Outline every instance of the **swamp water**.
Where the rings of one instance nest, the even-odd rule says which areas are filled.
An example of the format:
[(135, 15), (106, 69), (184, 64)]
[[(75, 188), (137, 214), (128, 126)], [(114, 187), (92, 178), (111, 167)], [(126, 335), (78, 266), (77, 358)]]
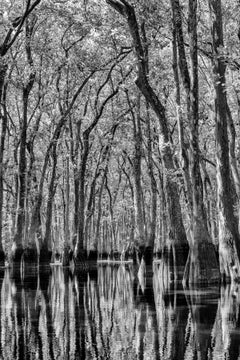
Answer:
[(155, 266), (153, 279), (140, 284), (134, 275), (132, 266), (99, 266), (97, 271), (86, 274), (73, 274), (57, 266), (35, 275), (30, 272), (23, 279), (7, 270), (0, 272), (0, 359), (8, 360), (23, 359), (63, 359), (115, 360), (154, 359), (165, 360), (198, 359), (240, 359), (240, 289), (228, 287), (224, 288), (210, 288), (202, 290), (165, 289), (160, 280), (159, 267)]

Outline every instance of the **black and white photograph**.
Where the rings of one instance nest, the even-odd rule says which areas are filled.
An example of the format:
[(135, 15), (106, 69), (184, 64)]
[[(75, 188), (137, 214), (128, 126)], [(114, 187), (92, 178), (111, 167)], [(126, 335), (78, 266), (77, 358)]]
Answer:
[(240, 0), (0, 0), (0, 360), (240, 360)]

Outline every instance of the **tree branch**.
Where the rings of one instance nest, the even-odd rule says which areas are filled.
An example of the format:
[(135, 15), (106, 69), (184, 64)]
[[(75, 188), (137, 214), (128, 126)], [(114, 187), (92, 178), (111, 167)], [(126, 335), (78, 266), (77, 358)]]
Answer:
[(15, 28), (17, 27), (17, 29), (11, 41), (11, 35), (13, 31), (13, 29), (10, 29), (7, 34), (4, 41), (2, 46), (0, 48), (0, 55), (1, 57), (5, 56), (8, 50), (9, 50), (16, 40), (22, 29), (24, 23), (26, 19), (29, 15), (41, 1), (42, 0), (36, 0), (30, 7), (31, 2), (32, 1), (28, 0), (27, 4), (26, 9), (22, 17), (14, 19), (12, 23), (13, 27)]

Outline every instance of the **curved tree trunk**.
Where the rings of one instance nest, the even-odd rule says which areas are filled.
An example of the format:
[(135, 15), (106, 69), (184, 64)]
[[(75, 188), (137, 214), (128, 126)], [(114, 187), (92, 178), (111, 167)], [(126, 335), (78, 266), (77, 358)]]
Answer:
[[(30, 43), (33, 29), (33, 23), (29, 25), (28, 18), (29, 16), (41, 1), (42, 0), (37, 0), (32, 3), (28, 0), (23, 15), (12, 20), (11, 26), (9, 28), (4, 39), (0, 45), (0, 102), (2, 103), (3, 98), (2, 97), (5, 78), (8, 66), (4, 59), (7, 54), (14, 44), (22, 31), (24, 25), (26, 22), (26, 45), (25, 45), (28, 63), (29, 63), (31, 70), (26, 86), (23, 90), (23, 124), (21, 132), (21, 139), (24, 143), (24, 136), (26, 124), (27, 115), (28, 99), (29, 94), (33, 86), (35, 79), (35, 73), (34, 69)], [(3, 262), (2, 243), (2, 224), (3, 188), (2, 183), (3, 177), (2, 168), (4, 145), (4, 131), (4, 118), (3, 123), (1, 139), (0, 150), (1, 154), (0, 165), (0, 233), (0, 261)], [(19, 261), (22, 254), (22, 247), (21, 238), (18, 242), (17, 234), (22, 238), (22, 229), (19, 221), (17, 219), (17, 233), (14, 237), (14, 244), (12, 250), (13, 259)], [(24, 219), (23, 197), (20, 201), (20, 198), (23, 194), (19, 194), (18, 209), (20, 212), (20, 218), (23, 214), (23, 221)], [(25, 156), (24, 145), (21, 140), (22, 148), (20, 151), (24, 159)], [(24, 165), (21, 170), (19, 166), (19, 172), (23, 171)], [(20, 178), (25, 175), (19, 173)], [(19, 179), (22, 184), (24, 187), (23, 182)], [(21, 189), (25, 192), (25, 188)], [(24, 163), (27, 161), (23, 159)]]
[[(100, 96), (102, 95), (102, 91), (109, 82), (112, 73), (116, 66), (122, 59), (122, 56), (112, 64), (106, 77), (102, 83), (99, 87), (96, 95), (94, 105), (96, 114), (93, 120), (87, 128), (83, 133), (82, 138), (82, 150), (80, 166), (79, 175), (79, 197), (78, 220), (78, 236), (76, 245), (74, 251), (75, 256), (77, 264), (83, 262), (87, 259), (87, 251), (84, 242), (85, 238), (84, 234), (85, 226), (85, 203), (86, 199), (85, 188), (85, 179), (87, 163), (89, 152), (89, 139), (92, 132), (94, 130), (102, 116), (103, 113), (109, 101), (118, 93), (119, 89), (125, 78), (122, 78), (118, 83), (116, 87), (100, 102)], [(127, 77), (129, 73), (125, 76)], [(85, 111), (87, 112), (87, 108)]]
[[(105, 1), (123, 16), (127, 21), (130, 33), (133, 41), (137, 62), (137, 78), (135, 82), (137, 86), (156, 115), (159, 121), (161, 136), (161, 142), (159, 146), (165, 171), (164, 191), (165, 191), (167, 202), (167, 210), (170, 228), (169, 241), (171, 249), (176, 249), (176, 253), (182, 254), (174, 258), (174, 267), (177, 268), (179, 266), (182, 270), (182, 263), (186, 261), (188, 250), (188, 244), (186, 235), (182, 220), (181, 209), (179, 198), (178, 187), (172, 174), (175, 172), (175, 168), (173, 158), (173, 154), (169, 132), (167, 118), (165, 113), (165, 109), (159, 98), (151, 86), (148, 80), (146, 62), (146, 56), (139, 31), (139, 28), (134, 9), (126, 0), (122, 1), (108, 0)], [(179, 276), (182, 277), (182, 272), (179, 272)]]
[(34, 68), (34, 64), (32, 56), (31, 43), (31, 38), (33, 33), (34, 27), (34, 20), (30, 23), (27, 18), (26, 22), (25, 43), (26, 41), (25, 47), (28, 65), (31, 70), (26, 86), (23, 89), (23, 116), (21, 125), (20, 140), (19, 162), (18, 175), (19, 186), (18, 191), (17, 217), (16, 232), (14, 237), (13, 244), (12, 258), (13, 262), (19, 262), (21, 259), (23, 253), (25, 237), (26, 205), (27, 185), (26, 187), (27, 171), (27, 159), (26, 155), (27, 147), (27, 139), (28, 117), (29, 96), (35, 83), (36, 73)]
[(240, 280), (240, 237), (238, 229), (238, 220), (234, 213), (234, 201), (232, 191), (233, 186), (230, 174), (229, 147), (227, 124), (227, 106), (225, 72), (226, 66), (223, 60), (218, 53), (218, 49), (223, 46), (223, 30), (222, 21), (221, 0), (210, 0), (209, 3), (211, 19), (211, 26), (213, 45), (213, 66), (215, 97), (215, 114), (216, 136), (216, 150), (218, 205), (219, 221), (219, 250), (220, 270), (223, 280)]

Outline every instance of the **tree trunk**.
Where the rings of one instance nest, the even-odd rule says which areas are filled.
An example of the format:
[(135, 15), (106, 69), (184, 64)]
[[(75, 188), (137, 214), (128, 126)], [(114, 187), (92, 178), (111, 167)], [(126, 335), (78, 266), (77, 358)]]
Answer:
[[(57, 160), (56, 145), (55, 145), (52, 150), (52, 158), (53, 162), (52, 167), (52, 172), (49, 187), (47, 204), (46, 217), (46, 223), (44, 240), (43, 247), (45, 249), (53, 249), (57, 251), (60, 249), (56, 250), (54, 245), (53, 247), (53, 241), (54, 243), (56, 239), (52, 238), (53, 231), (52, 230), (53, 226), (52, 221), (52, 216), (54, 200), (55, 195), (56, 191), (56, 174)], [(44, 257), (46, 256), (45, 251), (40, 253), (42, 255), (40, 258), (40, 262), (42, 263), (48, 261), (48, 259)], [(52, 260), (54, 263), (55, 259), (55, 254), (53, 250), (52, 256)]]
[[(97, 179), (101, 174), (102, 176), (101, 184), (99, 189), (98, 212), (96, 226), (95, 234), (91, 243), (90, 250), (88, 258), (92, 260), (96, 261), (98, 256), (98, 244), (100, 240), (100, 224), (102, 213), (102, 205), (101, 207), (102, 199), (102, 194), (104, 189), (104, 185), (108, 190), (107, 183), (107, 175), (110, 158), (110, 154), (113, 140), (118, 124), (119, 123), (115, 123), (112, 127), (110, 132), (111, 136), (107, 145), (102, 148), (96, 169), (90, 192), (89, 200), (87, 209), (88, 213), (92, 213), (91, 209), (93, 202), (94, 193)], [(99, 170), (100, 162), (100, 158), (101, 160), (102, 166)], [(86, 226), (85, 227), (85, 239), (87, 231)], [(88, 217), (85, 224), (88, 225)], [(111, 215), (111, 208), (110, 213)]]
[(135, 82), (137, 86), (155, 113), (159, 121), (161, 136), (161, 141), (159, 146), (165, 171), (164, 189), (166, 194), (167, 204), (167, 209), (170, 227), (169, 242), (171, 249), (175, 249), (179, 256), (175, 256), (175, 262), (174, 266), (182, 268), (185, 263), (188, 251), (188, 245), (185, 230), (183, 225), (181, 209), (179, 200), (178, 187), (172, 175), (175, 171), (171, 141), (169, 134), (168, 124), (164, 106), (151, 86), (148, 79), (146, 64), (146, 58), (134, 9), (126, 0), (122, 1), (106, 0), (106, 2), (122, 15), (127, 21), (130, 33), (132, 38), (137, 61), (137, 78)]
[(79, 177), (79, 172), (77, 168), (74, 168), (74, 210), (73, 230), (73, 235), (72, 242), (73, 248), (74, 250), (78, 241), (79, 223), (79, 219), (78, 215), (79, 211), (79, 182), (80, 184)]
[(116, 61), (111, 67), (105, 79), (99, 88), (95, 100), (95, 109), (96, 115), (91, 123), (83, 133), (81, 161), (80, 165), (79, 176), (79, 198), (78, 221), (78, 237), (76, 246), (74, 251), (77, 263), (81, 262), (86, 260), (87, 251), (84, 247), (84, 240), (85, 218), (85, 179), (87, 163), (89, 152), (89, 138), (92, 132), (97, 125), (103, 113), (106, 106), (111, 99), (117, 94), (122, 83), (125, 79), (121, 79), (115, 89), (112, 89), (112, 92), (105, 97), (103, 101), (99, 105), (99, 99), (101, 92), (109, 82), (112, 72), (118, 62)]
[(98, 164), (90, 187), (88, 203), (87, 208), (86, 222), (85, 229), (85, 236), (87, 240), (89, 237), (89, 244), (90, 242), (89, 248), (89, 252), (88, 259), (91, 260), (96, 260), (98, 255), (97, 253), (97, 249), (95, 245), (95, 240), (92, 231), (90, 231), (90, 229), (92, 225), (94, 220), (95, 204), (95, 197), (96, 181), (100, 174), (98, 170), (99, 166), (99, 164)]
[(223, 60), (219, 54), (219, 47), (223, 47), (223, 32), (222, 19), (221, 0), (209, 0), (210, 13), (211, 17), (211, 26), (213, 45), (213, 66), (215, 97), (215, 115), (216, 137), (216, 150), (218, 205), (219, 221), (219, 252), (220, 270), (223, 280), (240, 280), (240, 237), (238, 229), (238, 220), (234, 212), (234, 200), (232, 194), (232, 179), (230, 173), (229, 146), (227, 126), (228, 122), (227, 117), (227, 106), (225, 72), (226, 66)]
[(140, 260), (144, 254), (144, 250), (146, 245), (145, 232), (144, 226), (145, 224), (144, 220), (143, 207), (142, 186), (141, 181), (142, 172), (141, 168), (142, 148), (142, 133), (140, 115), (140, 98), (141, 98), (140, 94), (137, 94), (137, 112), (135, 115), (132, 110), (132, 115), (134, 139), (134, 157), (132, 162), (133, 164), (134, 191), (134, 198), (135, 220), (135, 234), (134, 238), (136, 246), (139, 250)]
[(2, 111), (0, 108), (1, 131), (0, 144), (0, 266), (3, 266), (4, 264), (5, 255), (3, 249), (3, 213), (4, 195), (3, 190), (4, 170), (4, 156), (5, 142), (7, 127), (7, 121), (6, 98), (6, 94), (7, 88), (6, 84), (4, 87), (4, 84), (7, 68), (8, 67), (3, 64), (1, 66), (1, 57), (0, 60), (0, 103), (3, 104), (2, 109), (3, 107)]
[(23, 95), (23, 117), (21, 126), (20, 143), (19, 163), (18, 170), (18, 189), (17, 212), (16, 227), (16, 231), (13, 242), (13, 250), (12, 257), (14, 262), (20, 262), (23, 252), (24, 240), (25, 218), (25, 211), (26, 189), (26, 152), (27, 130), (27, 120), (28, 98), (28, 92), (24, 88)]
[(18, 171), (18, 179), (19, 183), (18, 194), (17, 215), (16, 226), (16, 232), (14, 238), (14, 242), (16, 248), (13, 255), (14, 261), (20, 261), (21, 256), (23, 251), (24, 231), (25, 223), (25, 204), (26, 182), (26, 148), (27, 126), (27, 112), (28, 97), (24, 95), (23, 99), (24, 105), (24, 113), (21, 127), (20, 144), (19, 164)]
[(83, 135), (83, 147), (80, 167), (79, 174), (79, 197), (78, 220), (78, 236), (77, 243), (75, 249), (75, 254), (77, 261), (85, 261), (86, 259), (86, 250), (84, 247), (84, 237), (85, 215), (85, 177), (87, 162), (89, 151), (89, 132), (85, 131)]
[[(190, 149), (188, 158), (186, 162), (186, 151), (183, 145), (183, 134), (181, 134), (182, 128), (180, 123), (180, 134), (182, 149), (182, 156), (185, 164), (183, 168), (186, 188), (189, 197), (188, 202), (190, 213), (190, 225), (189, 230), (190, 250), (184, 276), (184, 283), (195, 284), (209, 283), (218, 281), (219, 277), (218, 265), (213, 244), (211, 242), (210, 236), (208, 232), (205, 209), (203, 199), (203, 187), (200, 170), (199, 141), (199, 123), (198, 80), (197, 19), (197, 0), (189, 0), (189, 16), (188, 29), (190, 52), (191, 78), (189, 72), (185, 52), (182, 25), (180, 5), (178, 0), (172, 0), (172, 6), (174, 27), (176, 32), (179, 58), (179, 62), (180, 72), (186, 94), (187, 111), (188, 121), (190, 128)], [(177, 88), (178, 104), (180, 106), (179, 90)], [(178, 77), (175, 68), (175, 81)], [(190, 178), (191, 184), (188, 183)]]
[(64, 221), (64, 243), (62, 261), (63, 266), (68, 266), (70, 260), (69, 256), (70, 250), (70, 229), (69, 225), (70, 217), (70, 188), (69, 175), (70, 177), (69, 170), (69, 156), (68, 158), (67, 156), (65, 168), (66, 167), (65, 175), (66, 173), (66, 182), (64, 192), (65, 190), (65, 200), (66, 206), (65, 204)]
[(106, 166), (103, 172), (99, 190), (98, 192), (98, 196), (97, 211), (97, 215), (95, 231), (94, 238), (94, 242), (92, 245), (92, 253), (94, 250), (97, 254), (98, 248), (98, 244), (100, 237), (100, 232), (102, 213), (102, 196), (104, 188), (105, 183), (105, 179), (107, 168), (107, 166)]
[[(155, 242), (156, 235), (156, 231), (157, 209), (157, 185), (153, 169), (152, 146), (151, 129), (151, 123), (150, 116), (148, 108), (148, 104), (147, 107), (147, 114), (146, 118), (147, 124), (147, 149), (148, 167), (151, 186), (151, 204), (150, 223), (149, 236), (147, 244), (147, 248), (151, 249), (151, 253), (153, 254)], [(149, 263), (150, 258), (147, 262), (149, 265)]]
[(26, 216), (26, 210), (25, 206), (27, 189), (26, 182), (27, 176), (27, 160), (26, 156), (27, 144), (28, 113), (29, 96), (35, 82), (36, 73), (34, 67), (31, 48), (31, 39), (33, 31), (34, 22), (30, 23), (27, 19), (26, 24), (25, 42), (25, 47), (28, 64), (31, 70), (28, 79), (26, 86), (23, 89), (23, 116), (21, 124), (20, 141), (19, 161), (18, 174), (19, 187), (18, 188), (18, 196), (16, 228), (16, 232), (14, 237), (13, 244), (12, 258), (14, 262), (19, 262), (23, 253), (25, 224)]

